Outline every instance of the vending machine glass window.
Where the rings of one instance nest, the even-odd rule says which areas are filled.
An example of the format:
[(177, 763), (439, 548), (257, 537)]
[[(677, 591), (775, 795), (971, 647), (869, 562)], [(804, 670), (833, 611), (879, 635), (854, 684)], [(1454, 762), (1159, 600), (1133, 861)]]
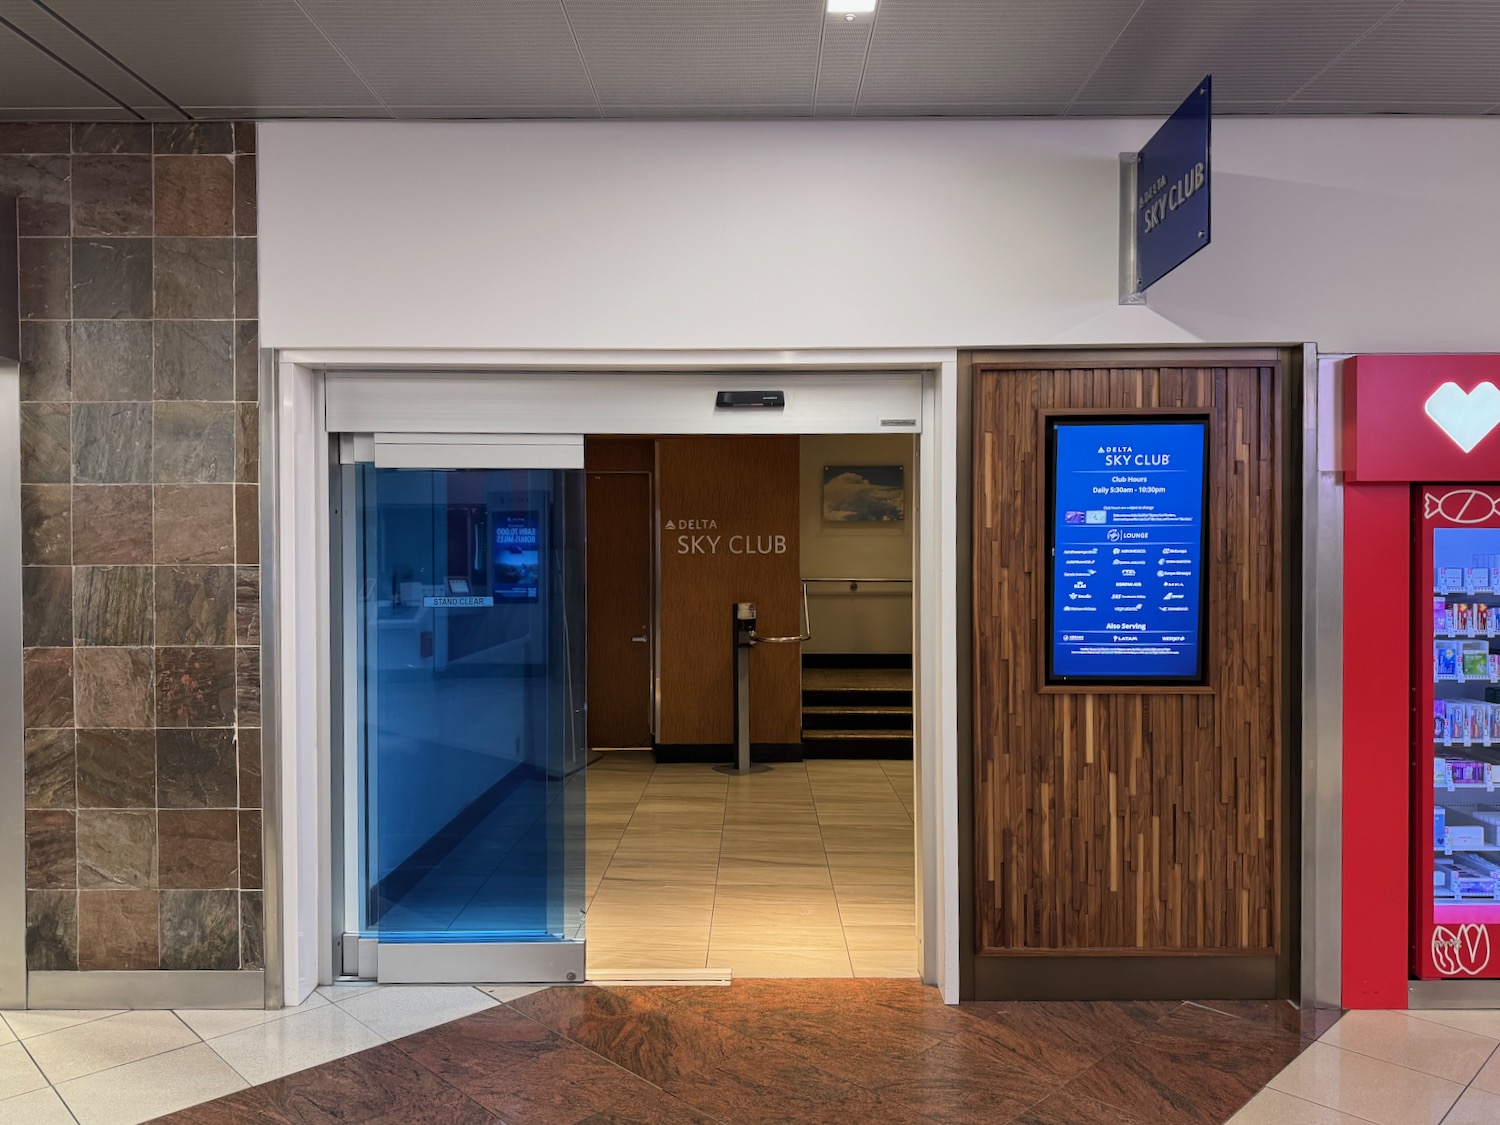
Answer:
[[(1418, 570), (1417, 669), (1428, 669), (1417, 724), (1418, 794), (1429, 798), (1419, 802), (1417, 870), (1426, 874), (1416, 882), (1416, 935), (1413, 970), (1420, 979), (1500, 976), (1500, 961), (1490, 965), (1491, 931), (1500, 928), (1500, 687), (1500, 488), (1465, 486), (1422, 486), (1416, 490), (1421, 557), (1425, 565)], [(1430, 839), (1421, 826), (1432, 823)]]

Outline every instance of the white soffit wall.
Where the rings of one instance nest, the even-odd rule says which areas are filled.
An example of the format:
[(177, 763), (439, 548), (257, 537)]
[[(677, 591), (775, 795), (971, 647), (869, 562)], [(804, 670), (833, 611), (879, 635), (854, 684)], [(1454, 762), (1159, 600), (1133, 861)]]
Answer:
[(1214, 123), (1213, 244), (1151, 291), (1146, 309), (1117, 303), (1118, 153), (1140, 148), (1158, 120), (655, 123), (504, 122), (462, 123), (280, 122), (260, 126), (261, 341), (275, 347), (650, 348), (654, 349), (896, 347), (1316, 340), (1334, 350), (1484, 350), (1497, 346), (1491, 310), (1500, 291), (1500, 208), (1500, 119), (1231, 119)]
[[(531, 434), (568, 430), (597, 434), (717, 434), (914, 433), (922, 427), (921, 376), (918, 372), (772, 372), (738, 371), (721, 373), (632, 374), (627, 394), (615, 392), (618, 376), (610, 373), (503, 374), (495, 376), (449, 372), (329, 373), (326, 379), (326, 419), (329, 432), (420, 431), (441, 434), (476, 432)], [(784, 391), (785, 409), (715, 409), (716, 395), (720, 390)]]

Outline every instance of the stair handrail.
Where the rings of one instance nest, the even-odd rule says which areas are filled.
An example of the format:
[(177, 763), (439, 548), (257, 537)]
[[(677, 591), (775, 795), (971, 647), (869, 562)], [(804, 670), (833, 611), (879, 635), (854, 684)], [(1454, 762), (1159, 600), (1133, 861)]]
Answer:
[(788, 637), (771, 637), (761, 636), (752, 628), (748, 634), (752, 644), (759, 643), (784, 644), (798, 644), (809, 641), (812, 637), (808, 604), (808, 580), (803, 579), (801, 583), (802, 617), (802, 630), (799, 635)]

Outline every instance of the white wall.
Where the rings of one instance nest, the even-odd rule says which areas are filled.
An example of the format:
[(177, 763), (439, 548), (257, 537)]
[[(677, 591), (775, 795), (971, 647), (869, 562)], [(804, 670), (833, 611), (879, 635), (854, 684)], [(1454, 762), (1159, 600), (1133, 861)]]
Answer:
[(1160, 342), (1317, 342), (1326, 350), (1495, 350), (1500, 339), (1491, 311), (1500, 290), (1500, 119), (1230, 119), (1214, 123), (1214, 244), (1151, 291), (1149, 309), (1117, 305), (1118, 152), (1139, 148), (1157, 123), (1133, 120), (1060, 122), (486, 123), (293, 122), (264, 124), (259, 135), (262, 344), (278, 347), (683, 348), (951, 346)]
[[(913, 551), (912, 530), (917, 492), (914, 439), (907, 435), (820, 435), (802, 437), (800, 449), (800, 559), (803, 578), (831, 577), (911, 579)], [(912, 586), (895, 583), (864, 584), (851, 592), (847, 586), (813, 582), (810, 586), (809, 610), (813, 635), (802, 651), (817, 654), (912, 654)], [(822, 519), (824, 466), (901, 465), (904, 470), (906, 519), (900, 522), (840, 524)]]

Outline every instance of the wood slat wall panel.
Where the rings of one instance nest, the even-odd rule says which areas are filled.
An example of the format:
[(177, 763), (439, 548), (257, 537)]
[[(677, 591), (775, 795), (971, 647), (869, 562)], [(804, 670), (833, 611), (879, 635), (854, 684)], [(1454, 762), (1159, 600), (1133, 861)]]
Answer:
[[(974, 362), (974, 506), (976, 929), (981, 954), (1264, 954), (1276, 951), (1281, 924), (1280, 847), (1283, 668), (1283, 412), (1279, 366), (1257, 354), (1240, 366), (1018, 368)], [(1041, 692), (1037, 640), (1045, 605), (1042, 510), (1045, 466), (1038, 425), (1039, 412), (1060, 409), (1200, 408), (1210, 414), (1209, 531), (1205, 588), (1210, 693)]]

